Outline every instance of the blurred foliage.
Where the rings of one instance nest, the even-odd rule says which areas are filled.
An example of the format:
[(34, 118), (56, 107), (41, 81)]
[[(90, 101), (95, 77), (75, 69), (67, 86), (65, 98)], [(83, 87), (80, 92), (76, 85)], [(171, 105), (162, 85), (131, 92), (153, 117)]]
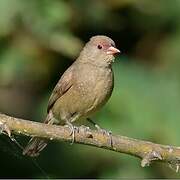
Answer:
[[(114, 132), (131, 137), (154, 141), (154, 142), (175, 145), (179, 145), (180, 128), (180, 49), (180, 0), (157, 0), (93, 0), (89, 1), (85, 0), (64, 1), (60, 0), (0, 0), (0, 112), (28, 119), (39, 120), (45, 118), (47, 102), (51, 92), (61, 75), (78, 55), (83, 45), (92, 35), (101, 34), (107, 35), (114, 39), (118, 48), (123, 52), (121, 56), (117, 57), (114, 67), (115, 79), (115, 87), (112, 97), (106, 106), (99, 112), (94, 117), (101, 126)], [(71, 146), (66, 143), (51, 143), (37, 160), (21, 156), (21, 150), (6, 137), (0, 135), (0, 140), (1, 178), (44, 178), (48, 177), (55, 178), (168, 178), (180, 178), (179, 174), (173, 171), (163, 164), (156, 163), (147, 168), (140, 168), (140, 160), (126, 155), (86, 146), (75, 144)], [(27, 138), (15, 137), (24, 146)]]

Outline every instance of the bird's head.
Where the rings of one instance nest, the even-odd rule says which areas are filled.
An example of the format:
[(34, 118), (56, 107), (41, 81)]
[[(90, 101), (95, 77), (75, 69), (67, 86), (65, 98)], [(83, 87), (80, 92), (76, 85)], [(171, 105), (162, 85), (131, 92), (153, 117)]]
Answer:
[(121, 52), (115, 47), (115, 45), (114, 41), (110, 38), (106, 36), (100, 35), (96, 35), (98, 36), (93, 36), (90, 40), (85, 46), (81, 53), (80, 57), (82, 58), (82, 61), (87, 61), (94, 64), (98, 66), (107, 66), (111, 65), (114, 60), (116, 54)]

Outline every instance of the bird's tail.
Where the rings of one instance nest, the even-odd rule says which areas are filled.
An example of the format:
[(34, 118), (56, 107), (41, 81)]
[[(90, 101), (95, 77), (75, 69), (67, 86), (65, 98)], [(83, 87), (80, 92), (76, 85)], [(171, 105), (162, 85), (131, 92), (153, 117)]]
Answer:
[[(41, 151), (47, 146), (47, 141), (40, 138), (32, 137), (34, 138), (31, 138), (29, 142), (26, 147), (25, 147), (23, 151), (23, 155), (27, 155), (33, 157), (34, 157), (38, 156)], [(53, 124), (54, 122), (54, 120), (51, 113), (49, 113), (46, 118), (44, 122), (44, 123), (49, 124)]]

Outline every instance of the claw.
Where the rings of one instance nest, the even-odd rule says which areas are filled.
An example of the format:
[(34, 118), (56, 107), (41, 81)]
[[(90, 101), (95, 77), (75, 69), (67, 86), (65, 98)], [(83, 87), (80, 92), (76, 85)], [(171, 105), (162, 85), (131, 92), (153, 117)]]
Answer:
[(82, 125), (79, 127), (79, 130), (83, 130), (85, 132), (89, 131), (91, 129), (89, 127)]
[(110, 131), (108, 131), (104, 129), (100, 128), (101, 127), (97, 125), (92, 119), (88, 118), (87, 119), (88, 121), (94, 125), (96, 129), (104, 134), (108, 135), (110, 139), (110, 146), (113, 147), (112, 136), (112, 132)]
[(109, 140), (110, 142), (109, 143), (111, 147), (113, 147), (112, 138), (112, 131), (110, 131), (100, 128), (96, 123), (95, 127), (98, 128), (96, 129), (105, 135), (109, 136)]
[(91, 131), (90, 133), (90, 128), (86, 126), (82, 125), (79, 127), (79, 131), (83, 132), (86, 137), (89, 138), (93, 138)]
[(69, 129), (70, 128), (71, 131), (70, 136), (72, 136), (72, 140), (70, 144), (72, 145), (74, 143), (75, 139), (75, 131), (77, 128), (78, 127), (74, 127), (69, 121), (67, 121), (65, 127), (66, 125)]

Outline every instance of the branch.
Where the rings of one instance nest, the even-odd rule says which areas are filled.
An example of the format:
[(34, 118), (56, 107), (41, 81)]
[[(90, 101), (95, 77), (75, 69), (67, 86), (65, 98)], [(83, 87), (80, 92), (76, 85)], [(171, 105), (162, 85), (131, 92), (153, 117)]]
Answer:
[[(142, 167), (148, 166), (152, 161), (156, 160), (168, 163), (172, 167), (176, 169), (176, 172), (178, 172), (180, 164), (180, 147), (178, 147), (167, 145), (156, 144), (151, 142), (139, 140), (123, 136), (117, 135), (112, 135), (112, 141), (110, 141), (110, 137), (108, 135), (98, 131), (87, 129), (88, 128), (83, 126), (75, 130), (75, 143), (85, 144), (118, 152), (127, 154), (138, 157), (142, 159), (141, 164)], [(28, 136), (34, 136), (52, 140), (71, 142), (72, 138), (70, 134), (71, 134), (71, 130), (67, 127), (63, 126), (51, 125), (25, 120), (8, 116), (0, 113), (0, 124), (1, 132), (4, 131), (9, 136), (11, 136), (11, 132), (16, 134), (20, 134)]]

